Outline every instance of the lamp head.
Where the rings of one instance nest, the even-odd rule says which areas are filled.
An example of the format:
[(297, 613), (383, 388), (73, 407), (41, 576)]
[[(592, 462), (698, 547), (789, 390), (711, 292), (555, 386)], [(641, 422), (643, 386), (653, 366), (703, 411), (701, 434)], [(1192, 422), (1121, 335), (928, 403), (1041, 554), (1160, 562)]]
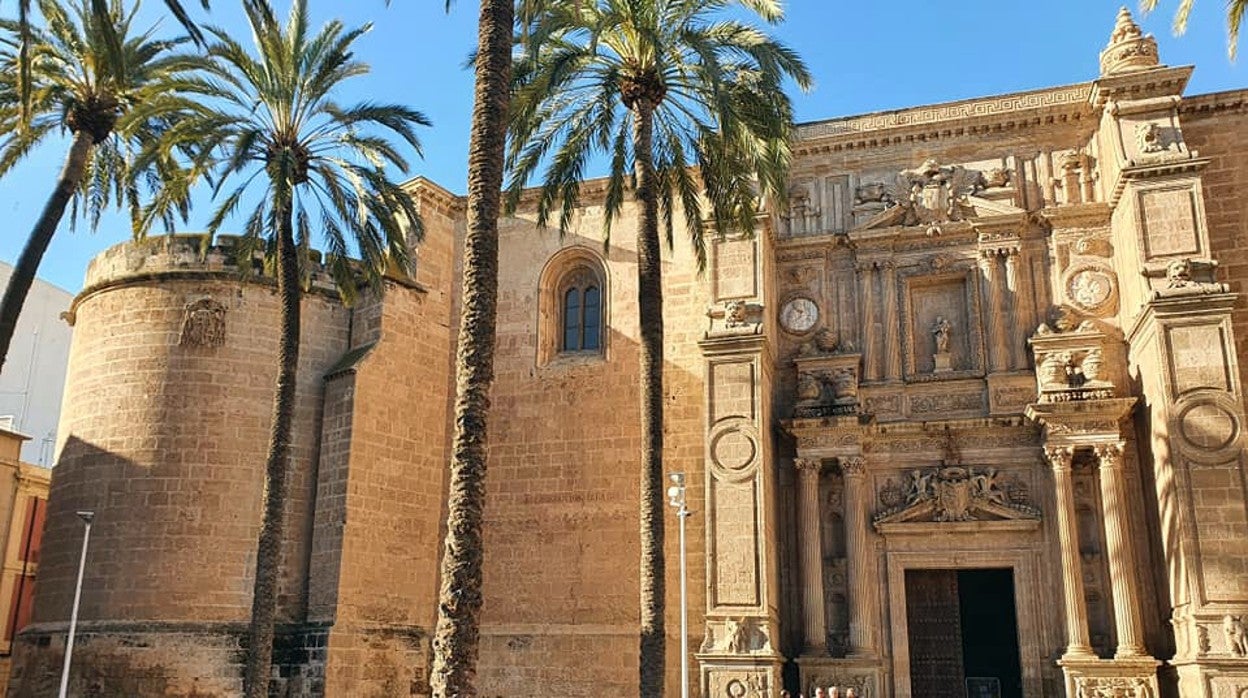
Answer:
[(93, 511), (77, 511), (76, 514), (86, 525), (90, 525), (93, 521), (94, 515), (95, 515)]

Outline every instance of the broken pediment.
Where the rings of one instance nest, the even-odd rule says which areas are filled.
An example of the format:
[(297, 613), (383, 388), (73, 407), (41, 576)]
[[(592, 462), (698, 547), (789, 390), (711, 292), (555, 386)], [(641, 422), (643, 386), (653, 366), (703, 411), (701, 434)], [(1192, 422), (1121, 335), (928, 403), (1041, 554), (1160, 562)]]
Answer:
[(879, 211), (862, 223), (857, 229), (926, 226), (928, 234), (940, 233), (939, 225), (986, 217), (1019, 214), (1022, 210), (1006, 202), (978, 196), (983, 193), (1001, 189), (1010, 183), (1009, 170), (997, 169), (987, 173), (957, 165), (941, 165), (937, 160), (928, 158), (919, 167), (900, 171), (892, 181), (867, 184), (858, 188), (855, 201), (859, 208), (875, 208)]
[(1038, 522), (1041, 512), (1030, 505), (1027, 491), (1005, 486), (1001, 481), (999, 470), (991, 467), (977, 468), (960, 465), (945, 465), (937, 468), (912, 470), (905, 486), (891, 484), (898, 491), (891, 493), (881, 493), (881, 501), (898, 503), (894, 506), (878, 512), (874, 518), (874, 524), (879, 531), (894, 524), (912, 524), (916, 523), (943, 524), (963, 522)]

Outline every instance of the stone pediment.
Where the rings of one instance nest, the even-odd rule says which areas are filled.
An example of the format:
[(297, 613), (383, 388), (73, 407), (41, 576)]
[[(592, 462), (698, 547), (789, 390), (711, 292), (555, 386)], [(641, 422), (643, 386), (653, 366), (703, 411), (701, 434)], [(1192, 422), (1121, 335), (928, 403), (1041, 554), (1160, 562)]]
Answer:
[(956, 165), (942, 165), (934, 159), (927, 159), (920, 167), (900, 171), (892, 181), (864, 185), (858, 188), (856, 199), (861, 209), (875, 208), (879, 211), (861, 223), (856, 229), (867, 230), (894, 227), (923, 227), (929, 235), (939, 233), (941, 225), (986, 218), (1024, 214), (1023, 210), (1007, 202), (979, 195), (1007, 192), (1011, 176), (1007, 170), (995, 170), (989, 173)]
[(874, 518), (875, 527), (883, 532), (900, 524), (924, 524), (941, 526), (975, 521), (980, 526), (994, 522), (1023, 522), (1029, 527), (1039, 522), (1040, 512), (1029, 504), (1016, 498), (999, 483), (998, 471), (993, 467), (977, 468), (960, 465), (946, 465), (938, 468), (912, 471), (904, 492), (891, 498), (901, 500), (898, 505), (878, 512)]

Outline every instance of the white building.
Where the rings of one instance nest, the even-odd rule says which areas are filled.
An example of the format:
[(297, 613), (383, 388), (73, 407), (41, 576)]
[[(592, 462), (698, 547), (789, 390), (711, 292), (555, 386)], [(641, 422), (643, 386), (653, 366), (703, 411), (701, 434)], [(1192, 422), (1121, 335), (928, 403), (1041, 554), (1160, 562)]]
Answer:
[[(73, 296), (70, 292), (36, 278), (27, 298), (3, 369), (0, 373), (0, 422), (11, 420), (11, 429), (32, 437), (23, 446), (21, 457), (24, 461), (50, 467), (53, 462), (53, 453), (66, 372), (72, 329), (59, 315), (69, 309)], [(0, 289), (6, 288), (13, 270), (12, 265), (0, 261)]]

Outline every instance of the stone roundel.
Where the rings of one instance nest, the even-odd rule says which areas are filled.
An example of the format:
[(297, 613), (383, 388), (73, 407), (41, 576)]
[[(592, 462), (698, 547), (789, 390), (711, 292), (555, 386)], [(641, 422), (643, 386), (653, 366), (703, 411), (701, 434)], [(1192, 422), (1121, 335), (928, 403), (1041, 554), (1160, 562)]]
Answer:
[(1065, 289), (1068, 299), (1083, 311), (1099, 315), (1112, 312), (1117, 295), (1116, 280), (1112, 270), (1100, 264), (1089, 264), (1074, 268), (1066, 277)]
[(1192, 404), (1181, 410), (1178, 416), (1179, 428), (1184, 441), (1197, 449), (1205, 451), (1221, 451), (1233, 445), (1240, 434), (1240, 423), (1235, 413), (1217, 402), (1201, 401)]

